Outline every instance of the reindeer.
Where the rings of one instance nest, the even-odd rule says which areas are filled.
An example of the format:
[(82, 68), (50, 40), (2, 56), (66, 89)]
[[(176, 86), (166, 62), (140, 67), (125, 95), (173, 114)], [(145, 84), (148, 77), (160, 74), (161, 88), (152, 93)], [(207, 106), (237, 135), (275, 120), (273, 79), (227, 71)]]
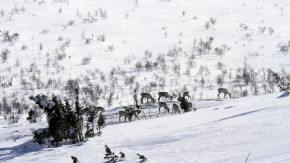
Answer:
[(98, 106), (93, 106), (94, 111), (95, 109), (96, 115), (100, 110), (100, 114), (101, 114), (106, 110), (104, 108), (99, 106), (97, 107)]
[(188, 91), (184, 92), (182, 97), (185, 97), (183, 98), (187, 97), (189, 101), (190, 99), (191, 101), (191, 96), (190, 96)]
[(174, 111), (174, 114), (177, 114), (177, 111), (180, 115), (180, 110), (178, 105), (177, 104), (173, 104), (172, 111), (172, 115)]
[(194, 105), (190, 102), (189, 103), (189, 109), (193, 111), (194, 111), (198, 110), (194, 107), (196, 105)]
[(166, 92), (159, 92), (158, 95), (159, 95), (158, 100), (159, 103), (161, 97), (165, 97), (165, 102), (167, 100), (168, 102), (168, 99), (172, 100), (173, 98), (174, 97), (168, 94), (170, 93)]
[(170, 110), (168, 106), (165, 102), (159, 102), (159, 114), (160, 112), (160, 108), (164, 107), (164, 113), (166, 109), (168, 111), (168, 114)]
[(219, 99), (219, 97), (220, 93), (224, 93), (224, 97), (225, 99), (227, 94), (231, 99), (231, 93), (229, 93), (229, 91), (225, 88), (219, 88), (218, 91), (218, 95), (217, 95)]
[(121, 120), (120, 119), (123, 115), (125, 117), (125, 121), (126, 123), (126, 118), (128, 114), (128, 112), (126, 111), (119, 111), (118, 115), (119, 113), (119, 123)]
[(127, 115), (130, 122), (131, 120), (133, 115), (134, 117), (135, 115), (135, 120), (137, 118), (139, 121), (140, 119), (138, 116), (139, 113), (140, 115), (141, 111), (142, 110), (133, 110), (129, 111), (119, 111), (119, 121), (120, 123), (120, 119), (123, 115), (125, 118), (125, 123), (126, 121)]
[(153, 97), (152, 97), (150, 93), (141, 93), (141, 102), (143, 105), (143, 99), (146, 98), (147, 99), (147, 103), (148, 103), (148, 99), (150, 99), (154, 104), (155, 102), (155, 101)]

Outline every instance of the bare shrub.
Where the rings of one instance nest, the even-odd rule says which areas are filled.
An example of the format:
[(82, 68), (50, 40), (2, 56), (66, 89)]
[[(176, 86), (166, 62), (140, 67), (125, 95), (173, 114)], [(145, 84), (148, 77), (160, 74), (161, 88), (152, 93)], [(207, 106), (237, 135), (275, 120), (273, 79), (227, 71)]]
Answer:
[(2, 56), (2, 62), (5, 63), (7, 61), (8, 57), (8, 56), (10, 52), (6, 47), (3, 51), (2, 49), (1, 58)]
[(85, 65), (90, 64), (91, 60), (91, 56), (87, 56), (89, 57), (83, 57), (81, 63), (83, 65)]
[(220, 56), (221, 56), (221, 59), (225, 54), (225, 53), (229, 51), (231, 48), (229, 47), (225, 44), (221, 45), (220, 47), (216, 47), (214, 50), (217, 55)]
[(135, 66), (136, 70), (140, 71), (141, 69), (142, 71), (143, 66), (141, 62), (139, 61), (137, 62), (136, 62)]

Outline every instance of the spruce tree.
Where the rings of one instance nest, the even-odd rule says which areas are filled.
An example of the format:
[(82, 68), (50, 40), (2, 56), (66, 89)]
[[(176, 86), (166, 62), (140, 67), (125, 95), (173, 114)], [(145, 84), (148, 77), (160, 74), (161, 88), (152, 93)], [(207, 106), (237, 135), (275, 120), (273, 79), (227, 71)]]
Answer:
[[(97, 113), (97, 111), (96, 107), (92, 106), (90, 106), (86, 108), (83, 111), (88, 115), (87, 124), (87, 130), (85, 134), (85, 135), (88, 139), (88, 137), (93, 137), (95, 135), (94, 130), (94, 121), (96, 117)], [(91, 124), (91, 128), (89, 127), (89, 123)]]
[(52, 102), (54, 102), (54, 106), (51, 108), (50, 109), (50, 114), (49, 127), (48, 125), (50, 135), (54, 139), (50, 142), (54, 145), (57, 146), (61, 145), (63, 141), (66, 137), (65, 133), (66, 129), (66, 121), (63, 112), (63, 107), (64, 107), (61, 102), (62, 101), (56, 100), (58, 99), (54, 96), (52, 99)]
[(66, 119), (67, 131), (66, 131), (69, 138), (69, 140), (70, 138), (73, 144), (80, 142), (79, 141), (79, 139), (77, 129), (78, 124), (77, 117), (74, 111), (73, 111), (71, 106), (68, 100), (66, 98), (65, 103), (65, 107), (66, 113), (65, 115)]
[(278, 73), (271, 71), (270, 72), (275, 79), (276, 83), (277, 83), (279, 88), (280, 88), (280, 91), (285, 91), (290, 92), (290, 82), (289, 82), (284, 78), (286, 77), (280, 76)]
[(29, 110), (27, 119), (28, 121), (29, 119), (30, 123), (35, 123), (36, 121), (36, 112), (34, 110), (30, 109), (30, 112)]
[(97, 128), (98, 132), (97, 130), (97, 135), (99, 136), (103, 133), (99, 130), (105, 125), (105, 120), (102, 114), (101, 115), (100, 113), (99, 118), (97, 122)]
[(84, 140), (82, 132), (82, 126), (83, 122), (82, 113), (81, 115), (82, 110), (79, 102), (79, 90), (77, 87), (75, 90), (75, 96), (76, 100), (75, 104), (77, 119), (77, 133), (80, 141), (83, 141)]

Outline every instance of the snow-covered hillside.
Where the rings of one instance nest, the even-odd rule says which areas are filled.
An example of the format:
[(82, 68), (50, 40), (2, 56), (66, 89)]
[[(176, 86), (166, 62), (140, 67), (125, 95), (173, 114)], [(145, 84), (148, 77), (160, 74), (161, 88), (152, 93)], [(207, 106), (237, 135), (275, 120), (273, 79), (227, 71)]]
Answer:
[(32, 125), (26, 122), (1, 127), (0, 131), (0, 162), (71, 162), (70, 156), (75, 156), (79, 159), (81, 163), (103, 162), (105, 151), (104, 144), (108, 145), (114, 153), (124, 152), (126, 156), (126, 162), (139, 162), (136, 153), (144, 154), (148, 159), (148, 162), (165, 163), (175, 163), (179, 162), (186, 163), (190, 162), (201, 163), (231, 163), (244, 162), (249, 152), (248, 163), (286, 163), (290, 162), (290, 144), (289, 140), (290, 134), (290, 113), (289, 106), (290, 102), (289, 97), (281, 98), (277, 98), (280, 94), (260, 96), (220, 101), (210, 101), (199, 103), (199, 111), (166, 117), (136, 121), (129, 123), (124, 123), (106, 126), (103, 130), (103, 136), (91, 138), (86, 142), (74, 145), (67, 145), (56, 148), (41, 148), (37, 145), (32, 145), (30, 128), (36, 127), (45, 127), (47, 124), (39, 122)]
[[(279, 96), (276, 82), (272, 70), (279, 73), (283, 82), (290, 83), (290, 21), (290, 0), (271, 1), (249, 0), (238, 1), (230, 0), (94, 0), (0, 0), (0, 162), (71, 162), (70, 156), (76, 156), (82, 162), (103, 162), (105, 143), (117, 154), (120, 150), (126, 154), (126, 162), (137, 162), (136, 152), (148, 156), (148, 162), (213, 162), (244, 162), (249, 153), (249, 162), (290, 162), (290, 154), (289, 141), (290, 133), (287, 129), (290, 124), (289, 97), (277, 98)], [(65, 145), (58, 148), (45, 148), (32, 144), (32, 129), (47, 127), (46, 117), (34, 102), (29, 100), (29, 96), (44, 95), (51, 99), (55, 94), (59, 100), (67, 99), (72, 106), (75, 101), (75, 88), (79, 88), (80, 105), (84, 108), (90, 105), (105, 107), (107, 114), (116, 113), (121, 107), (134, 104), (133, 95), (137, 95), (140, 103), (140, 94), (144, 92), (149, 93), (157, 100), (159, 92), (167, 92), (174, 97), (173, 102), (169, 103), (170, 109), (178, 96), (187, 90), (192, 98), (191, 102), (196, 104), (198, 111), (172, 116), (157, 113), (158, 102), (150, 106), (154, 114), (153, 118), (129, 123), (119, 123), (117, 115), (108, 121), (101, 137), (90, 138), (89, 141), (74, 145)], [(216, 100), (219, 87), (227, 88), (232, 95), (232, 99)], [(30, 109), (36, 112), (38, 123), (28, 123), (26, 117)]]
[[(86, 102), (109, 107), (132, 104), (132, 95), (136, 87), (138, 94), (142, 92), (151, 92), (155, 97), (158, 91), (180, 92), (187, 90), (198, 99), (209, 99), (216, 98), (216, 88), (222, 86), (236, 92), (236, 97), (240, 97), (247, 90), (249, 95), (257, 88), (256, 94), (270, 93), (273, 88), (272, 84), (265, 84), (267, 71), (270, 68), (276, 71), (289, 69), (289, 10), (290, 6), (287, 0), (278, 2), (268, 1), (254, 1), (250, 0), (242, 1), (225, 0), (217, 2), (213, 2), (209, 0), (168, 0), (126, 0), (121, 2), (114, 0), (99, 1), (57, 0), (2, 0), (0, 8), (1, 40), (0, 49), (2, 49), (1, 58), (3, 62), (0, 66), (1, 72), (1, 84), (8, 84), (13, 77), (12, 86), (2, 88), (1, 98), (6, 97), (18, 101), (25, 95), (45, 94), (49, 96), (63, 94), (64, 88), (68, 79), (76, 79), (82, 87), (90, 88), (97, 92), (97, 86), (101, 92), (98, 98)], [(240, 74), (245, 67), (251, 76), (257, 77), (250, 88), (239, 80)], [(113, 92), (113, 103), (108, 106), (106, 98)]]

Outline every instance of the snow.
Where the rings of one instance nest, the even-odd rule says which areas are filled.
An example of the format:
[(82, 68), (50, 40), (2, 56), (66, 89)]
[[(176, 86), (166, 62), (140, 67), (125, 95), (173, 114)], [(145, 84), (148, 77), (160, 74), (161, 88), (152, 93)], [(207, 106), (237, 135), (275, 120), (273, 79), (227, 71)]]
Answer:
[[(274, 162), (285, 163), (290, 161), (290, 145), (289, 141), (290, 131), (286, 129), (290, 128), (290, 112), (289, 108), (290, 100), (287, 98), (275, 98), (281, 94), (273, 94), (244, 98), (210, 102), (212, 106), (199, 109), (198, 111), (169, 116), (112, 125), (107, 125), (103, 130), (103, 136), (91, 138), (86, 142), (74, 145), (66, 145), (56, 148), (41, 148), (36, 145), (31, 145), (31, 135), (30, 128), (37, 127), (45, 127), (46, 123), (42, 122), (31, 124), (24, 122), (10, 126), (1, 127), (0, 141), (1, 141), (0, 149), (1, 153), (0, 158), (0, 162), (33, 162), (37, 161), (42, 162), (70, 162), (70, 156), (75, 156), (82, 162), (103, 162), (103, 157), (105, 153), (104, 145), (108, 145), (114, 153), (124, 152), (126, 156), (125, 162), (138, 162), (137, 152), (148, 157), (148, 162), (166, 162), (170, 163), (183, 162), (207, 162), (211, 163), (234, 162), (244, 162), (250, 151), (249, 162), (262, 163)], [(13, 142), (13, 137), (20, 135), (20, 138)], [(201, 103), (207, 103), (207, 100)]]
[[(115, 0), (65, 0), (61, 1), (51, 0), (0, 0), (0, 31), (9, 30), (10, 34), (19, 33), (19, 39), (12, 43), (0, 42), (0, 50), (8, 49), (10, 51), (6, 63), (0, 63), (0, 84), (9, 82), (13, 76), (13, 86), (6, 88), (0, 87), (0, 101), (15, 99), (21, 102), (29, 104), (29, 108), (33, 108), (33, 102), (28, 100), (28, 96), (45, 95), (50, 99), (53, 94), (71, 99), (63, 89), (68, 79), (79, 79), (80, 87), (99, 84), (102, 88), (108, 87), (107, 93), (96, 104), (105, 108), (107, 114), (114, 114), (123, 106), (133, 104), (133, 87), (123, 83), (125, 77), (119, 75), (117, 88), (112, 91), (109, 73), (113, 68), (120, 68), (128, 78), (135, 75), (135, 81), (140, 83), (142, 90), (152, 82), (162, 83), (161, 77), (167, 80), (164, 89), (159, 86), (150, 92), (155, 99), (158, 92), (182, 90), (185, 85), (194, 99), (198, 111), (175, 115), (160, 113), (149, 119), (125, 123), (118, 123), (118, 118), (109, 121), (102, 131), (103, 135), (75, 145), (66, 145), (56, 148), (41, 147), (32, 143), (31, 129), (46, 128), (47, 124), (45, 118), (40, 122), (30, 124), (26, 119), (27, 113), (22, 114), (19, 124), (8, 123), (4, 118), (4, 114), (0, 112), (0, 162), (72, 162), (70, 156), (76, 156), (81, 163), (102, 162), (105, 151), (104, 144), (108, 145), (114, 153), (124, 152), (127, 156), (125, 162), (138, 162), (137, 152), (148, 157), (148, 162), (165, 163), (187, 162), (206, 163), (229, 163), (244, 162), (249, 153), (248, 162), (263, 163), (290, 163), (290, 125), (289, 92), (269, 94), (261, 86), (266, 79), (258, 79), (259, 90), (258, 95), (254, 97), (250, 87), (236, 84), (226, 75), (223, 87), (240, 92), (248, 90), (250, 96), (240, 98), (239, 93), (234, 99), (216, 100), (217, 88), (216, 77), (223, 72), (215, 67), (219, 61), (225, 64), (225, 70), (232, 71), (234, 77), (236, 69), (244, 66), (258, 71), (270, 68), (277, 71), (290, 69), (290, 55), (279, 51), (279, 46), (288, 44), (290, 36), (290, 5), (289, 0), (272, 1), (246, 0), (241, 1), (229, 0), (214, 1), (210, 0)], [(188, 76), (184, 74), (188, 59), (192, 52), (193, 40), (205, 39), (209, 37), (215, 38), (213, 48), (225, 44), (232, 48), (222, 57), (212, 53), (194, 58), (195, 65)], [(159, 69), (150, 71), (135, 69), (135, 63), (139, 61), (143, 64), (148, 60), (154, 62), (159, 54), (163, 55), (169, 67), (167, 74)], [(201, 66), (207, 67), (211, 72), (203, 76), (207, 82), (206, 86), (200, 87), (201, 75), (198, 71)], [(37, 78), (46, 86), (50, 79), (56, 81), (52, 87), (37, 89)], [(88, 75), (97, 69), (104, 73), (107, 80), (101, 83), (99, 76)], [(181, 76), (174, 74), (171, 66), (175, 63), (181, 64)], [(181, 49), (177, 58), (167, 56), (168, 51), (174, 48)], [(112, 106), (108, 107), (106, 99), (111, 91), (115, 92)], [(205, 23), (214, 17), (218, 22), (206, 30)], [(88, 65), (80, 63), (84, 57), (91, 57), (91, 61)], [(152, 52), (152, 58), (144, 58), (145, 50)], [(101, 18), (100, 10), (107, 12), (107, 18)], [(97, 21), (92, 23), (83, 21), (93, 17)], [(57, 53), (67, 55), (62, 59), (57, 59)], [(106, 38), (104, 42), (97, 39), (101, 34)], [(92, 79), (89, 84), (84, 79), (85, 75)], [(158, 109), (156, 105), (150, 111), (155, 114)], [(274, 34), (269, 34), (269, 27), (274, 28)], [(22, 84), (26, 82), (31, 84), (26, 89)], [(261, 27), (266, 27), (265, 33), (261, 33)], [(14, 12), (21, 8), (26, 9), (18, 13)], [(150, 106), (144, 106), (146, 114)], [(89, 44), (84, 43), (86, 39), (90, 40)], [(73, 25), (67, 25), (72, 19)], [(71, 42), (67, 47), (64, 42)], [(44, 46), (40, 51), (40, 44)], [(25, 45), (27, 49), (21, 49)], [(19, 65), (15, 65), (18, 59)], [(42, 104), (48, 103), (42, 100)]]

